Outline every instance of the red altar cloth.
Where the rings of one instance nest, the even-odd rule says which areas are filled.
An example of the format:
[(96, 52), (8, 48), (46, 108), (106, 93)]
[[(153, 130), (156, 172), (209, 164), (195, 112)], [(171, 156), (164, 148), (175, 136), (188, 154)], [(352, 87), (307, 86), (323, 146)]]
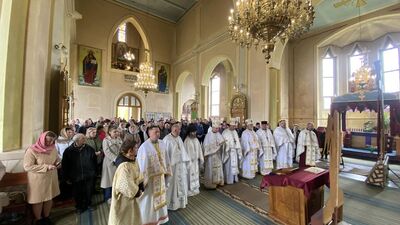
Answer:
[(298, 188), (303, 189), (306, 197), (309, 198), (312, 191), (320, 187), (320, 186), (327, 185), (329, 188), (329, 171), (327, 170), (318, 174), (316, 174), (309, 172), (303, 170), (307, 168), (300, 168), (300, 169), (290, 174), (286, 175), (265, 175), (261, 181), (260, 188), (263, 189), (269, 186), (285, 186), (289, 185)]

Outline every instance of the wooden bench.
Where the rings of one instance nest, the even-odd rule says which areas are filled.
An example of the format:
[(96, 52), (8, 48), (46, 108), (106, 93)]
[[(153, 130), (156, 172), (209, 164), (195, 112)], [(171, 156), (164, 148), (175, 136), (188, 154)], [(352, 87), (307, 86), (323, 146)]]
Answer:
[[(28, 182), (27, 174), (28, 173), (25, 172), (21, 173), (6, 173), (0, 182), (0, 191), (9, 192), (20, 191), (24, 191), (26, 197), (26, 189)], [(24, 224), (32, 224), (32, 213), (30, 205), (26, 202), (25, 198), (24, 201), (20, 203), (21, 202), (14, 202), (10, 200), (10, 205), (3, 207), (3, 211), (2, 214), (13, 213), (24, 213), (25, 217)], [(21, 220), (20, 220), (15, 223), (12, 224), (20, 224)]]

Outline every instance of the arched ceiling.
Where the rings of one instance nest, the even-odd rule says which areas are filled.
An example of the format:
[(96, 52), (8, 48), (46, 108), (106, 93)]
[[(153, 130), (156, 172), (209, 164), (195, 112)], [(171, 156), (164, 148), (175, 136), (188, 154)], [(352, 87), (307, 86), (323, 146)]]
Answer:
[[(395, 5), (400, 3), (400, 0), (311, 0), (315, 8), (315, 19), (312, 30), (315, 30), (358, 17), (359, 13), (363, 15), (388, 7)], [(107, 0), (112, 2), (134, 8), (175, 23), (192, 7), (200, 0)], [(361, 8), (356, 6), (361, 5)]]
[[(315, 18), (312, 30), (318, 29), (326, 27), (358, 17), (360, 12), (361, 16), (375, 11), (395, 5), (400, 3), (400, 0), (311, 0), (315, 8)], [(361, 4), (361, 7), (357, 7), (357, 4)]]
[(111, 0), (112, 2), (119, 3), (135, 8), (150, 14), (175, 23), (199, 0)]

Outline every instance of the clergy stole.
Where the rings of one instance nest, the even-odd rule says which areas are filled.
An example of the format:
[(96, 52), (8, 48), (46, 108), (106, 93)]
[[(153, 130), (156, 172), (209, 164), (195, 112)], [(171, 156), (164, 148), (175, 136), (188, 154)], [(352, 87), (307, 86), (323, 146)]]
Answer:
[(299, 156), (305, 151), (306, 151), (305, 164), (310, 166), (314, 166), (316, 165), (316, 161), (319, 151), (319, 146), (317, 137), (315, 133), (306, 129), (300, 132), (298, 141), (297, 148), (296, 160), (299, 161)]
[[(210, 133), (211, 137), (210, 139), (207, 135), (206, 138), (204, 142), (204, 157), (211, 158), (212, 166), (211, 164), (212, 176), (212, 183), (215, 184), (220, 184), (221, 182), (221, 176), (220, 172), (222, 169), (222, 156), (220, 150), (224, 150), (223, 149), (226, 145), (225, 146), (225, 141), (220, 133), (216, 132), (218, 133)], [(223, 183), (223, 179), (222, 177), (222, 181)]]
[(242, 160), (242, 155), (240, 142), (237, 134), (236, 131), (232, 131), (228, 129), (222, 133), (222, 134), (224, 138), (227, 142), (225, 150), (223, 156), (223, 163), (225, 164), (229, 159), (231, 162), (231, 173), (235, 175), (239, 173), (239, 164), (238, 160)]
[[(159, 161), (159, 164), (157, 163), (151, 165), (157, 165), (161, 166), (158, 169), (159, 172), (154, 174), (153, 177), (153, 187), (154, 209), (157, 210), (161, 208), (167, 204), (166, 197), (165, 178), (165, 174), (167, 174), (165, 164), (164, 166), (162, 155), (159, 147), (159, 143), (158, 142), (156, 143), (152, 143), (157, 153), (157, 159), (153, 158), (152, 157), (152, 161), (157, 160)], [(156, 173), (156, 168), (154, 168)]]
[(258, 151), (260, 150), (260, 146), (257, 135), (256, 134), (253, 130), (249, 130), (247, 129), (243, 132), (242, 137), (242, 143), (244, 151), (244, 155), (245, 157), (249, 154), (251, 154), (250, 163), (250, 172), (252, 173), (256, 173), (257, 171), (257, 159)]

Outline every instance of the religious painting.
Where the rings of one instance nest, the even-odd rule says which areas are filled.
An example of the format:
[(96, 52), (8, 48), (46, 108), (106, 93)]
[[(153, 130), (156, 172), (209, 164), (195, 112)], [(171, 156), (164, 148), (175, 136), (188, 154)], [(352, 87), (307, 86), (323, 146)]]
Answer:
[(139, 49), (128, 46), (125, 42), (118, 42), (116, 43), (112, 43), (112, 58), (111, 67), (115, 69), (123, 70), (128, 71), (139, 72)]
[(80, 44), (78, 52), (78, 84), (81, 85), (87, 86), (100, 87), (101, 85), (102, 74), (101, 70), (102, 66), (102, 50), (100, 49), (90, 47), (81, 45)]
[(165, 63), (155, 61), (155, 74), (156, 82), (158, 86), (158, 92), (168, 94), (169, 92), (169, 88), (170, 70), (170, 65)]
[(234, 95), (231, 101), (231, 118), (239, 118), (239, 122), (243, 123), (244, 121), (247, 117), (247, 99), (245, 95), (241, 93), (236, 93), (238, 94)]

